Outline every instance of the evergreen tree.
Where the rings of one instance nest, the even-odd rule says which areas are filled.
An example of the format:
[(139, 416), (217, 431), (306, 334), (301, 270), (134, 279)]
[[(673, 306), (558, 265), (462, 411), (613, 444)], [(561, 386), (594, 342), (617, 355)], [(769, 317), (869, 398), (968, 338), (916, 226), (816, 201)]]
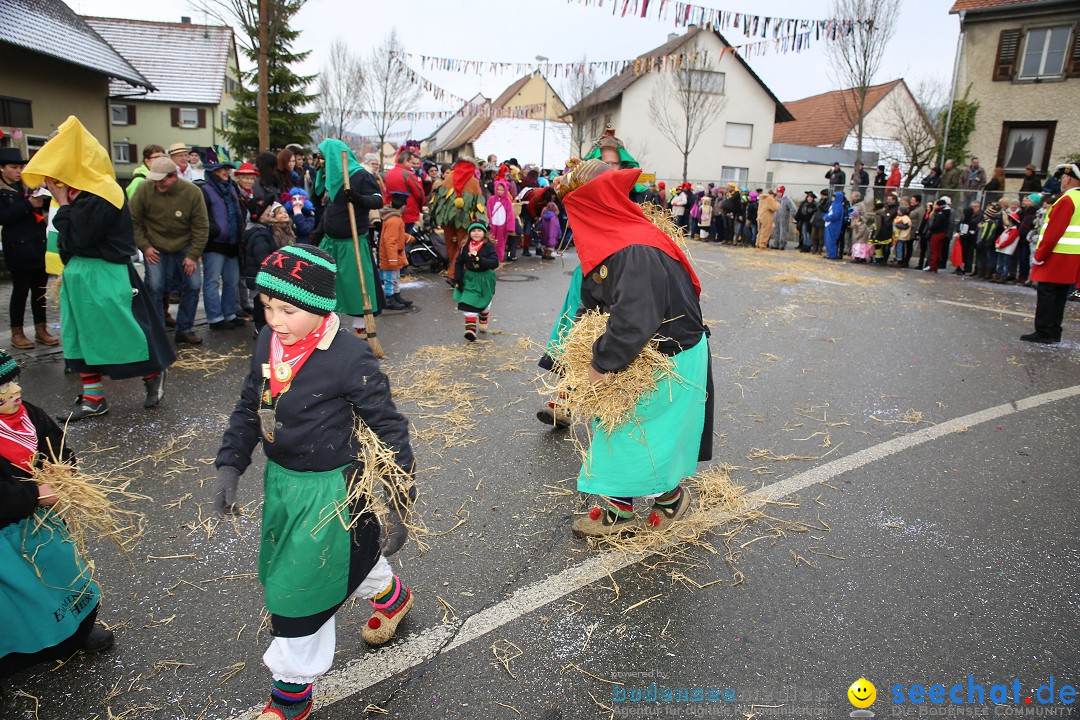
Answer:
[[(268, 92), (270, 148), (280, 148), (289, 143), (307, 144), (318, 120), (318, 113), (300, 111), (313, 100), (306, 91), (314, 76), (298, 76), (292, 66), (308, 57), (310, 51), (294, 52), (292, 46), (301, 33), (292, 27), (292, 20), (307, 0), (262, 0), (269, 3)], [(228, 114), (229, 128), (223, 131), (230, 144), (237, 152), (251, 154), (263, 148), (258, 148), (257, 69), (245, 73), (246, 86), (235, 93), (237, 107)], [(252, 63), (257, 65), (258, 45), (258, 8), (256, 0), (214, 0), (220, 9), (224, 9), (238, 22), (242, 35), (239, 41), (244, 55)]]

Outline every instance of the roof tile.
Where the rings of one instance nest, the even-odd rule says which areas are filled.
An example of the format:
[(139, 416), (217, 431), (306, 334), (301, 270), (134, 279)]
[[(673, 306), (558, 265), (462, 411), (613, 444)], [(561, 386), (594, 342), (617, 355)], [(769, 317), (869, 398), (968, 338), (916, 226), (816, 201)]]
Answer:
[[(116, 18), (86, 17), (86, 22), (92, 27), (152, 82), (157, 90), (137, 99), (154, 101), (217, 105), (221, 101), (229, 55), (233, 50), (233, 33), (231, 28), (222, 26), (156, 22)], [(139, 91), (124, 82), (112, 82), (109, 95), (116, 96), (133, 95)]]
[(150, 81), (66, 4), (60, 0), (0, 0), (0, 41), (96, 71), (113, 78), (118, 78), (139, 87), (153, 88)]
[[(794, 117), (794, 121), (777, 125), (774, 129), (773, 142), (809, 146), (839, 146), (855, 124), (850, 118), (854, 117), (855, 100), (853, 90), (839, 90), (784, 103)], [(902, 80), (896, 80), (868, 88), (865, 112), (869, 112), (876, 105)]]

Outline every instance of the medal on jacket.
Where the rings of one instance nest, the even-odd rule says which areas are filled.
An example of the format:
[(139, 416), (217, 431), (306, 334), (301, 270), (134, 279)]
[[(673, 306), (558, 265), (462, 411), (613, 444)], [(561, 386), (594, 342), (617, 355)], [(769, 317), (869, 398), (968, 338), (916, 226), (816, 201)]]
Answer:
[(267, 442), (273, 443), (275, 438), (276, 418), (276, 399), (272, 397), (269, 385), (270, 369), (270, 363), (262, 363), (263, 387), (257, 412), (261, 433)]
[(280, 362), (275, 365), (274, 374), (277, 381), (284, 384), (288, 384), (291, 380), (293, 375), (293, 370), (290, 364), (286, 362)]

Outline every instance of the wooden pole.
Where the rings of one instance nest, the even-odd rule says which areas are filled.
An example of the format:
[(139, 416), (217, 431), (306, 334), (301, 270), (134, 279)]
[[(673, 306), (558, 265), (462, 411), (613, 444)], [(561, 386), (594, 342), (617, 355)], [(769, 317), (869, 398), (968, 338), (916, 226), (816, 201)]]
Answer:
[[(355, 210), (351, 202), (346, 199), (353, 244), (364, 308), (364, 335), (377, 358), (382, 359), (387, 357), (377, 337), (375, 320), (364, 274), (359, 241)], [(350, 182), (348, 164), (348, 151), (342, 151), (341, 158), (344, 186), (347, 192), (350, 188)]]
[(272, 0), (258, 0), (258, 9), (259, 17), (258, 22), (259, 44), (257, 56), (258, 68), (257, 77), (258, 85), (257, 108), (258, 138), (259, 150), (270, 150), (269, 143), (268, 77), (269, 25), (269, 4)]

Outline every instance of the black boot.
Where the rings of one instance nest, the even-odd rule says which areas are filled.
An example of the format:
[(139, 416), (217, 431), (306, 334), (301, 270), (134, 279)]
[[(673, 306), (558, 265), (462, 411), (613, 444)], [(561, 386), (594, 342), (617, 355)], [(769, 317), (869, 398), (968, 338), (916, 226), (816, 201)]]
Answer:
[(387, 297), (386, 302), (384, 307), (387, 309), (396, 310), (401, 310), (406, 309), (407, 306), (397, 300), (397, 296), (393, 295)]
[(392, 297), (399, 303), (400, 303), (406, 307), (411, 307), (414, 303), (411, 301), (403, 298), (400, 293), (395, 293)]

